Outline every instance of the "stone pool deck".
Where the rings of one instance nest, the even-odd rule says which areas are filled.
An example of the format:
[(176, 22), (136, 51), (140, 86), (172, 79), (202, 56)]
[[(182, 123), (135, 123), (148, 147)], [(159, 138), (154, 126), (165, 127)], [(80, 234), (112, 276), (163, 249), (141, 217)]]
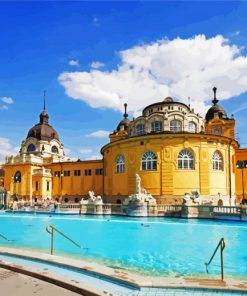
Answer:
[[(116, 269), (98, 264), (99, 263), (84, 261), (66, 257), (57, 256), (29, 250), (25, 250), (10, 248), (0, 247), (0, 255), (15, 255), (22, 258), (38, 260), (44, 262), (56, 263), (56, 265), (75, 268), (79, 270), (88, 272), (94, 275), (102, 276), (110, 279), (114, 279), (121, 283), (136, 287), (151, 288), (177, 288), (210, 289), (220, 291), (226, 290), (242, 292), (247, 295), (247, 280), (233, 279), (226, 279), (223, 281), (215, 279), (179, 277), (158, 277), (144, 276), (120, 269)], [(68, 278), (64, 278), (44, 271), (36, 270), (27, 268), (27, 267), (14, 264), (7, 264), (3, 261), (0, 261), (0, 267), (11, 271), (16, 272), (42, 280), (56, 285), (79, 294), (92, 296), (97, 295), (112, 295), (105, 291), (101, 291), (91, 286), (85, 286), (78, 282), (72, 281)]]
[(74, 296), (78, 295), (78, 294), (52, 284), (42, 281), (30, 276), (24, 275), (23, 274), (0, 268), (0, 283), (1, 295), (15, 296), (32, 295), (45, 296), (43, 295), (50, 296)]

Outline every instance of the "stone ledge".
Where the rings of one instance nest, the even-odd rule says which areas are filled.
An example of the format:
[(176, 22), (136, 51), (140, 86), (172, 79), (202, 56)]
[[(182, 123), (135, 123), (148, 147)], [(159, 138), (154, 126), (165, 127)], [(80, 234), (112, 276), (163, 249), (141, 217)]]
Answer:
[[(56, 255), (51, 255), (39, 252), (0, 247), (0, 254), (7, 255), (17, 256), (28, 259), (38, 260), (42, 262), (47, 262), (66, 267), (74, 268), (80, 270), (89, 274), (101, 276), (107, 278), (138, 288), (176, 288), (211, 289), (222, 291), (223, 290), (230, 291), (247, 292), (247, 279), (244, 280), (232, 278), (228, 278), (223, 281), (214, 279), (179, 277), (158, 277), (144, 276), (123, 270), (116, 269), (98, 264), (94, 262), (89, 262), (81, 260), (76, 260), (72, 258), (58, 256)], [(63, 283), (74, 290), (70, 291), (76, 291), (76, 289), (83, 289), (90, 293), (95, 293), (95, 294), (84, 294), (87, 295), (104, 295), (98, 293), (102, 293), (90, 287), (87, 288), (83, 287), (79, 284), (72, 284), (66, 280), (58, 278), (53, 275), (49, 275), (49, 277), (52, 281), (60, 283), (63, 288)], [(28, 269), (21, 266), (11, 265), (6, 265), (6, 267), (16, 268), (15, 272), (19, 268), (20, 272)], [(47, 272), (41, 276), (48, 277)], [(32, 270), (29, 270), (31, 276)], [(1, 267), (2, 267), (3, 263), (1, 261)]]

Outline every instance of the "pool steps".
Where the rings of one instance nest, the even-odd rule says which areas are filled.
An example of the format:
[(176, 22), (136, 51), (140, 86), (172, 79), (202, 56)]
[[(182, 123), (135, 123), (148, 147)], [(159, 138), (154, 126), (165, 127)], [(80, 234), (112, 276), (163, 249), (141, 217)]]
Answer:
[[(54, 264), (62, 267), (80, 270), (89, 274), (101, 277), (118, 282), (124, 285), (132, 286), (134, 288), (177, 288), (182, 289), (180, 288), (206, 289), (204, 290), (213, 289), (219, 291), (231, 291), (247, 293), (247, 280), (233, 279), (228, 278), (223, 281), (215, 279), (203, 279), (183, 277), (158, 277), (144, 276), (126, 271), (116, 269), (101, 265), (97, 263), (80, 260), (76, 260), (71, 258), (45, 254), (40, 252), (36, 252), (28, 250), (24, 250), (0, 247), (0, 255), (16, 256), (21, 258)], [(64, 281), (64, 279), (60, 279), (54, 275), (49, 275), (50, 281), (62, 287), (64, 283), (67, 288), (72, 291), (81, 291), (86, 289), (88, 294), (84, 295), (111, 295), (104, 292), (98, 291), (92, 287), (83, 287), (77, 283), (72, 283), (69, 281)], [(45, 272), (34, 274), (34, 271), (22, 266), (16, 266), (15, 264), (4, 266), (4, 262), (0, 262), (0, 267), (6, 268), (33, 276), (44, 280), (49, 281), (48, 276)]]

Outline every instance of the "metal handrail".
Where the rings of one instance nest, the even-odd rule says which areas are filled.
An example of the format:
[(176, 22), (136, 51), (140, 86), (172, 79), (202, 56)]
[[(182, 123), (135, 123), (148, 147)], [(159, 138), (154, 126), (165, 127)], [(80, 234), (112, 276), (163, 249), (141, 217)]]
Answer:
[(4, 235), (0, 234), (0, 238), (1, 236), (4, 240), (9, 241)]
[[(55, 254), (54, 253), (54, 231), (58, 233), (69, 241), (75, 245), (80, 248), (83, 248), (80, 245), (71, 239), (63, 233), (51, 225), (50, 225), (46, 227), (46, 231), (50, 234), (51, 234), (51, 255)], [(50, 228), (51, 228), (51, 230), (47, 229)]]
[(206, 269), (207, 274), (208, 272), (208, 267), (212, 261), (214, 257), (217, 252), (218, 249), (220, 248), (221, 267), (221, 280), (225, 279), (224, 278), (224, 269), (223, 252), (226, 245), (224, 239), (225, 238), (221, 238), (215, 250), (208, 263), (205, 263)]

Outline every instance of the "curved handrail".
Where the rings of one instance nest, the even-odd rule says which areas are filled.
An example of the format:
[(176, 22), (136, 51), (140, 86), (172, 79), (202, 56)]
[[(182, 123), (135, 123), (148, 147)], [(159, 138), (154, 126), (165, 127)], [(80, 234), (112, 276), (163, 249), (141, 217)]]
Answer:
[(225, 243), (224, 238), (221, 238), (215, 250), (208, 263), (205, 263), (206, 269), (207, 274), (208, 272), (208, 267), (211, 263), (214, 257), (217, 252), (217, 251), (220, 247), (221, 263), (221, 278), (223, 281), (224, 277), (224, 271), (223, 256), (223, 252), (225, 248), (226, 244)]
[(83, 248), (80, 245), (66, 235), (56, 228), (51, 225), (50, 225), (46, 227), (46, 231), (51, 235), (51, 255), (53, 255), (54, 251), (54, 231), (61, 235), (62, 236), (75, 245), (80, 248)]

